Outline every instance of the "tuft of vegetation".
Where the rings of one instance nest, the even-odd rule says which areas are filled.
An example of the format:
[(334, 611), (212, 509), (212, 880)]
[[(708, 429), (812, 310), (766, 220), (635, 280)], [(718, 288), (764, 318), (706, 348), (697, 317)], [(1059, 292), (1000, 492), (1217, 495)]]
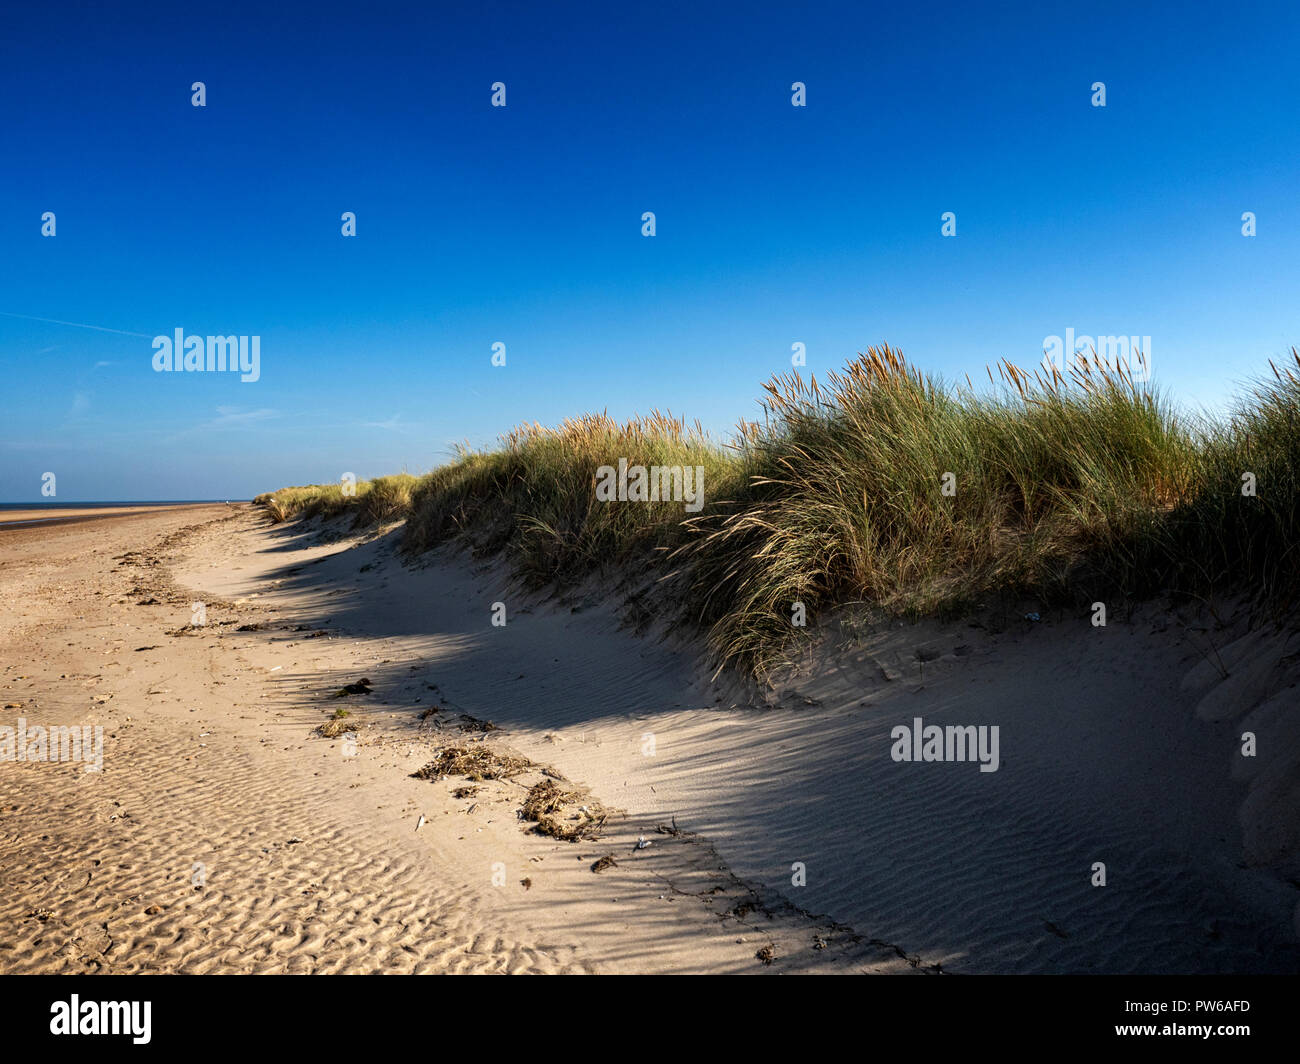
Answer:
[(254, 504), (262, 506), (273, 523), (280, 523), (295, 517), (332, 519), (350, 515), (353, 527), (381, 525), (405, 519), (410, 514), (413, 490), (421, 478), (403, 473), (356, 482), (354, 494), (345, 495), (340, 484), (288, 487), (254, 497)]
[(688, 427), (682, 419), (657, 411), (621, 424), (603, 413), (567, 420), (554, 429), (534, 424), (517, 428), (502, 438), (498, 449), (483, 452), (461, 449), (454, 461), (425, 476), (415, 490), (406, 530), (406, 546), (421, 551), (460, 538), (480, 557), (505, 552), (515, 569), (531, 587), (578, 581), (597, 568), (641, 563), (646, 554), (685, 539), (682, 502), (608, 503), (597, 500), (596, 471), (626, 458), (628, 465), (702, 467), (706, 494), (740, 487), (743, 477), (729, 450), (711, 441), (698, 424)]
[[(456, 543), (481, 556), (502, 555), (531, 587), (574, 585), (597, 571), (622, 574), (654, 592), (636, 595), (636, 607), (651, 617), (704, 630), (718, 666), (735, 665), (762, 679), (788, 662), (802, 630), (791, 623), (793, 604), (802, 603), (810, 620), (841, 605), (864, 602), (898, 616), (950, 614), (995, 595), (1036, 597), (1045, 603), (1072, 604), (1169, 592), (1197, 598), (1244, 593), (1279, 613), (1295, 608), (1300, 589), (1300, 360), (1300, 353), (1249, 388), (1224, 418), (1202, 419), (1179, 412), (1158, 390), (1096, 360), (1080, 362), (1070, 373), (1027, 373), (1005, 361), (989, 373), (991, 389), (951, 385), (908, 364), (896, 349), (872, 348), (823, 381), (780, 375), (764, 385), (761, 420), (743, 423), (725, 447), (677, 417), (657, 412), (621, 424), (601, 413), (568, 420), (556, 428), (520, 426), (487, 451), (461, 450), (453, 461), (420, 478), (378, 478), (345, 500), (336, 486), (284, 489), (258, 499), (272, 517), (356, 512), (358, 521), (406, 519), (403, 544), (414, 552)], [(693, 515), (679, 502), (601, 502), (596, 495), (596, 470), (625, 458), (630, 465), (704, 467), (704, 508)]]
[(746, 426), (739, 440), (749, 485), (739, 497), (685, 523), (698, 534), (673, 552), (685, 567), (685, 615), (707, 625), (716, 657), (764, 673), (796, 635), (790, 612), (798, 601), (810, 617), (845, 602), (868, 602), (888, 612), (916, 616), (957, 611), (991, 592), (1061, 600), (1099, 583), (1124, 591), (1140, 580), (1163, 515), (1191, 488), (1195, 439), (1164, 400), (1122, 372), (1083, 367), (1071, 375), (1030, 376), (1006, 362), (999, 367), (991, 396), (945, 385), (887, 347), (872, 350), (820, 385), (792, 373), (767, 383), (763, 425)]

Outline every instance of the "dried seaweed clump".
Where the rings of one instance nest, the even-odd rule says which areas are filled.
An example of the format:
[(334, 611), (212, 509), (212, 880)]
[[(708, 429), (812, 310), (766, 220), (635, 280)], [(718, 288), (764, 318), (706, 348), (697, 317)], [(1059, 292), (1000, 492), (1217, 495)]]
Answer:
[(591, 801), (572, 813), (566, 813), (566, 808), (583, 800), (583, 793), (576, 791), (564, 791), (553, 779), (546, 779), (533, 786), (525, 799), (522, 810), (524, 819), (536, 823), (538, 833), (569, 841), (598, 838), (608, 814), (598, 803)]
[(512, 755), (498, 753), (481, 742), (472, 745), (447, 747), (439, 752), (435, 759), (413, 773), (413, 778), (437, 780), (450, 776), (463, 776), (474, 782), (510, 778), (531, 767), (532, 763), (525, 759)]
[(335, 717), (321, 724), (317, 729), (320, 734), (327, 738), (336, 738), (350, 732), (356, 732), (359, 728), (359, 724), (349, 717)]

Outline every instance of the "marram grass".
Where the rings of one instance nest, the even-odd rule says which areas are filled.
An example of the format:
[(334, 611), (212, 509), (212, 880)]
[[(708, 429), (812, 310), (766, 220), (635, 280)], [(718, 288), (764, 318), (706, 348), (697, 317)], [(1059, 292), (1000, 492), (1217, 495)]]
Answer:
[[(405, 519), (404, 545), (414, 552), (456, 542), (481, 555), (504, 555), (529, 586), (573, 585), (595, 574), (620, 577), (650, 616), (705, 632), (718, 665), (735, 665), (762, 679), (787, 662), (801, 630), (792, 624), (793, 604), (802, 602), (809, 621), (851, 601), (910, 616), (951, 613), (995, 595), (1036, 597), (1045, 603), (1082, 604), (1169, 593), (1205, 598), (1217, 593), (1245, 594), (1282, 612), (1294, 607), (1300, 586), (1300, 354), (1246, 391), (1228, 416), (1211, 421), (1182, 414), (1156, 390), (1112, 369), (1085, 362), (1069, 374), (1028, 374), (1006, 362), (990, 373), (991, 390), (950, 384), (908, 365), (897, 350), (872, 348), (821, 383), (790, 373), (766, 383), (760, 422), (742, 422), (732, 442), (716, 444), (698, 426), (659, 412), (620, 424), (602, 413), (567, 420), (556, 428), (522, 425), (488, 451), (460, 450), (453, 461), (420, 478), (404, 475), (361, 482), (351, 497), (332, 485), (282, 489), (257, 498), (273, 518), (350, 515), (358, 525)], [(704, 508), (689, 514), (681, 502), (602, 502), (596, 495), (597, 470), (625, 458), (630, 465), (703, 467)]]
[(291, 487), (257, 496), (253, 501), (264, 508), (274, 523), (278, 523), (293, 517), (335, 517), (345, 514), (352, 515), (356, 524), (381, 524), (405, 519), (410, 513), (412, 494), (420, 478), (403, 473), (355, 483), (353, 494), (345, 495), (341, 484)]

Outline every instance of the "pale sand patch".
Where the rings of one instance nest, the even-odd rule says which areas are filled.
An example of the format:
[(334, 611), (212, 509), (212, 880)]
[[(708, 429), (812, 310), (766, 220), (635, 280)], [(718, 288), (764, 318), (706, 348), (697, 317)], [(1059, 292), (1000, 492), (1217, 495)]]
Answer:
[[(1254, 667), (1242, 698), (1215, 696), (1231, 708), (1199, 713), (1180, 683), (1241, 631), (1152, 606), (1094, 629), (1087, 614), (1035, 623), (1010, 615), (999, 632), (957, 625), (894, 626), (834, 637), (767, 704), (751, 705), (731, 687), (708, 684), (690, 655), (628, 635), (597, 590), (576, 609), (539, 604), (513, 590), (498, 567), (434, 560), (407, 569), (394, 556), (394, 537), (320, 543), (313, 530), (250, 521), (232, 524), (182, 566), (177, 579), (233, 599), (255, 595), (286, 618), (341, 637), (290, 646), (271, 638), (249, 641), (246, 658), (307, 690), (367, 675), (388, 704), (418, 708), (423, 695), (503, 726), (513, 750), (553, 766), (641, 824), (675, 820), (708, 840), (740, 879), (948, 971), (1163, 972), (1296, 971), (1297, 826), (1295, 710), (1257, 714), (1271, 758), (1260, 791), (1233, 779), (1241, 745), (1234, 717), (1253, 711), (1257, 695), (1290, 691), (1298, 673), (1271, 642), (1281, 673)], [(999, 726), (1001, 767), (981, 774), (975, 764), (901, 764), (890, 759), (891, 729), (919, 717), (931, 724)], [(507, 627), (490, 626), (492, 603), (507, 604)], [(1093, 862), (1106, 863), (1107, 886), (1091, 886)], [(791, 885), (796, 861), (807, 869), (807, 886)]]
[[(385, 660), (383, 639), (319, 636), (261, 573), (295, 559), (288, 533), (222, 507), (200, 513), (171, 511), (15, 533), (4, 541), (0, 581), (0, 707), (0, 725), (102, 725), (105, 735), (103, 772), (87, 774), (79, 764), (0, 762), (0, 972), (669, 972), (914, 971), (921, 961), (782, 907), (778, 897), (738, 882), (705, 840), (657, 832), (662, 820), (646, 813), (615, 817), (600, 841), (571, 843), (534, 835), (515, 816), (523, 795), (518, 781), (493, 781), (472, 798), (454, 797), (464, 780), (421, 781), (410, 775), (449, 741), (477, 741), (485, 734), (460, 732), (456, 711), (418, 719), (436, 698), (426, 666)], [(362, 723), (354, 755), (314, 729), (342, 704)], [(367, 673), (377, 684), (373, 695), (334, 700), (333, 691)], [(169, 574), (168, 558), (189, 558), (184, 590)], [(517, 736), (492, 731), (482, 740), (508, 750)], [(322, 602), (341, 601), (343, 584), (315, 589)], [(611, 853), (617, 864), (596, 875), (591, 864)], [(192, 625), (195, 600), (204, 601), (206, 624)], [(767, 966), (756, 955), (771, 947), (776, 960)], [(617, 808), (622, 795), (592, 795)]]

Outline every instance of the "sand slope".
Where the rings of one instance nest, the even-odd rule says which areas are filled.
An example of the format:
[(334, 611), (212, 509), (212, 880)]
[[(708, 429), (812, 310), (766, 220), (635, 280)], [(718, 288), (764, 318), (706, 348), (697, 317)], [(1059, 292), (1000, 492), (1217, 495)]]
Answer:
[[(177, 573), (179, 581), (233, 598), (256, 594), (287, 617), (344, 636), (334, 654), (264, 643), (247, 649), (248, 659), (316, 688), (356, 673), (371, 677), (384, 704), (411, 704), (428, 681), (451, 707), (501, 724), (511, 747), (580, 781), (635, 822), (675, 822), (708, 840), (732, 873), (764, 894), (850, 926), (864, 939), (889, 944), (921, 964), (951, 971), (1195, 972), (1300, 970), (1296, 938), (1295, 672), (1276, 636), (1255, 636), (1257, 666), (1247, 683), (1202, 664), (1243, 634), (1242, 627), (1150, 607), (1096, 629), (1084, 617), (986, 618), (984, 626), (898, 626), (852, 631), (830, 623), (802, 673), (762, 704), (739, 701), (734, 686), (708, 685), (688, 648), (673, 650), (623, 632), (598, 587), (573, 603), (545, 605), (520, 594), (497, 567), (472, 567), (459, 558), (406, 568), (394, 554), (394, 537), (321, 542), (311, 529), (250, 524), (232, 527)], [(973, 764), (900, 764), (890, 759), (890, 730), (919, 716), (927, 723), (1000, 726), (1001, 768), (986, 774)], [(1243, 769), (1236, 718), (1253, 711), (1267, 757)], [(1193, 673), (1231, 709), (1199, 711), (1182, 682)], [(489, 624), (493, 602), (506, 603), (506, 627)], [(1090, 885), (1095, 861), (1106, 864), (1107, 886)], [(796, 861), (806, 868), (806, 886), (791, 883)]]

